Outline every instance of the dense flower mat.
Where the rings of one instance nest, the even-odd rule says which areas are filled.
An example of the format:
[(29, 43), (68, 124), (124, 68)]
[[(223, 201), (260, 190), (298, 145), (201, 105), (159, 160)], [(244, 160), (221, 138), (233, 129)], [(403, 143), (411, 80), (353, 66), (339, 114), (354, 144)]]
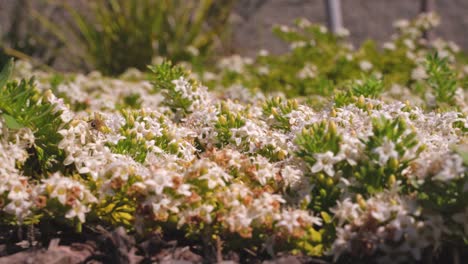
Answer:
[[(29, 225), (56, 219), (80, 231), (84, 225), (122, 226), (142, 237), (155, 232), (168, 233), (179, 230), (189, 239), (215, 245), (221, 242), (225, 250), (247, 249), (266, 252), (274, 256), (277, 252), (288, 251), (327, 258), (392, 262), (421, 261), (426, 251), (435, 254), (446, 247), (467, 250), (468, 221), (467, 138), (468, 132), (467, 103), (464, 99), (463, 74), (457, 71), (459, 61), (431, 53), (426, 48), (417, 67), (425, 74), (412, 81), (420, 87), (414, 91), (407, 87), (400, 90), (410, 93), (402, 103), (399, 92), (392, 96), (391, 87), (375, 74), (351, 81), (349, 88), (333, 92), (331, 97), (321, 93), (312, 103), (307, 96), (292, 99), (246, 89), (240, 84), (210, 91), (190, 73), (167, 62), (152, 67), (149, 76), (131, 70), (119, 79), (106, 78), (96, 73), (85, 75), (59, 75), (34, 71), (24, 62), (17, 62), (15, 73), (10, 79), (12, 67), (5, 67), (0, 79), (0, 204), (2, 225)], [(419, 94), (433, 94), (423, 98)]]

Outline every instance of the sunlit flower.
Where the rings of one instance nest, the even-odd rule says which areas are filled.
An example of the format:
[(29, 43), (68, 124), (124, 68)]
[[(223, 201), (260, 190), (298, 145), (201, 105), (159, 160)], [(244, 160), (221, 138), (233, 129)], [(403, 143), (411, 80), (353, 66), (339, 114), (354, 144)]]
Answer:
[(312, 173), (316, 173), (322, 171), (324, 171), (327, 175), (331, 176), (335, 176), (334, 164), (342, 160), (341, 157), (335, 156), (332, 151), (328, 151), (324, 153), (314, 154), (314, 156), (316, 160), (315, 164), (312, 166), (311, 171)]

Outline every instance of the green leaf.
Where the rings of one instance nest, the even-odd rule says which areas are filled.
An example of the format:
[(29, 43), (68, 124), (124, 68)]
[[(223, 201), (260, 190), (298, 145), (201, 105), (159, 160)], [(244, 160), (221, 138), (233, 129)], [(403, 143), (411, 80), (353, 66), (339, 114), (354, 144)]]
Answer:
[(324, 221), (324, 222), (328, 224), (332, 222), (332, 218), (327, 212), (323, 211), (319, 214), (321, 214), (322, 218)]
[(10, 78), (13, 71), (14, 63), (13, 59), (10, 59), (4, 67), (0, 73), (0, 88), (2, 88), (7, 82)]
[(314, 229), (315, 228), (311, 228), (307, 231), (309, 231), (310, 237), (312, 242), (316, 242), (317, 243), (322, 242), (322, 234)]
[(4, 114), (2, 115), (8, 128), (13, 129), (19, 129), (25, 127), (19, 123), (15, 118), (7, 114)]

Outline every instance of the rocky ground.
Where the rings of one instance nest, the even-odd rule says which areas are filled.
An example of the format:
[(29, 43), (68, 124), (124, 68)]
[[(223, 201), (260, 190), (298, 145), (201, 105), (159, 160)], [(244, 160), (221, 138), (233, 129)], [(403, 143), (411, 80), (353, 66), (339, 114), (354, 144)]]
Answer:
[(86, 230), (80, 235), (70, 232), (61, 231), (54, 234), (37, 234), (37, 230), (32, 231), (38, 236), (33, 238), (30, 236), (31, 229), (25, 228), (18, 233), (18, 229), (9, 227), (0, 227), (1, 231), (0, 240), (0, 264), (24, 264), (28, 263), (41, 264), (116, 263), (128, 264), (145, 263), (175, 263), (179, 264), (198, 263), (259, 263), (266, 264), (329, 263), (325, 261), (303, 256), (294, 256), (286, 254), (280, 254), (273, 260), (264, 260), (266, 256), (258, 256), (248, 251), (238, 253), (230, 252), (220, 255), (214, 247), (211, 251), (205, 247), (194, 244), (181, 244), (184, 239), (175, 240), (175, 237), (155, 235), (146, 240), (138, 242), (122, 228), (111, 231), (100, 228), (93, 230)]

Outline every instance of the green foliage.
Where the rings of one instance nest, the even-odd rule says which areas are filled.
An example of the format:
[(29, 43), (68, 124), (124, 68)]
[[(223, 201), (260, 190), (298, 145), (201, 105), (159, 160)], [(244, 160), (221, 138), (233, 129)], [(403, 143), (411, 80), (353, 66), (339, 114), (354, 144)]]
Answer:
[(64, 20), (60, 27), (49, 18), (35, 12), (36, 18), (67, 47), (67, 51), (80, 58), (76, 63), (83, 63), (108, 75), (114, 75), (119, 74), (132, 67), (142, 70), (150, 63), (153, 57), (158, 56), (167, 57), (175, 61), (193, 61), (197, 57), (203, 58), (210, 54), (219, 38), (225, 30), (227, 19), (234, 2), (233, 0), (225, 1), (221, 4), (212, 0), (193, 1), (173, 0), (104, 0), (86, 2), (84, 7), (77, 8), (65, 2), (49, 0), (50, 4), (58, 6), (69, 14), (70, 19)]
[[(425, 207), (443, 214), (452, 214), (465, 209), (468, 204), (468, 193), (466, 189), (468, 182), (466, 176), (466, 169), (464, 176), (454, 178), (450, 181), (445, 181), (436, 177), (436, 174), (442, 172), (437, 172), (437, 164), (432, 164), (435, 168), (429, 175), (430, 180), (427, 180), (422, 183), (413, 182), (415, 189), (418, 190), (418, 199)], [(468, 153), (466, 145), (453, 146), (453, 151), (459, 155), (464, 166), (468, 166)], [(445, 158), (450, 159), (450, 156)]]
[[(150, 133), (146, 134), (145, 137), (137, 137), (135, 129), (135, 123), (138, 122), (141, 129), (145, 129), (147, 125), (145, 121), (141, 118), (142, 112), (139, 110), (132, 110), (128, 108), (123, 108), (122, 113), (126, 120), (126, 124), (120, 128), (120, 132), (124, 137), (115, 144), (107, 144), (112, 151), (112, 152), (130, 156), (136, 161), (142, 163), (144, 162), (148, 153), (151, 149), (146, 142), (150, 141), (154, 141), (156, 146), (169, 153), (177, 153), (177, 144), (172, 143), (170, 137), (164, 129), (163, 135), (158, 137)], [(161, 118), (161, 122), (163, 123), (164, 118)]]
[[(339, 153), (340, 147), (341, 137), (337, 132), (336, 124), (332, 121), (328, 122), (323, 121), (318, 123), (314, 123), (311, 127), (302, 131), (296, 138), (295, 143), (297, 144), (298, 148), (296, 155), (300, 157), (311, 166), (315, 165), (317, 163), (316, 154), (331, 152), (335, 155)], [(311, 192), (311, 200), (307, 206), (308, 208), (313, 210), (316, 212), (329, 212), (330, 208), (335, 205), (337, 200), (341, 193), (341, 191), (337, 186), (339, 179), (338, 177), (330, 177), (331, 175), (326, 176), (323, 172), (321, 172), (310, 175), (309, 180), (314, 186)]]
[(295, 100), (291, 100), (283, 101), (283, 99), (279, 97), (274, 98), (266, 101), (263, 106), (263, 113), (272, 128), (286, 130), (286, 131), (290, 130), (290, 126), (289, 119), (287, 115), (298, 108), (298, 102)]
[(435, 94), (436, 100), (438, 104), (444, 104), (453, 105), (455, 93), (457, 88), (458, 88), (457, 73), (449, 67), (448, 58), (440, 58), (438, 54), (434, 53), (435, 54), (429, 54), (426, 59), (426, 70), (428, 73), (429, 77), (427, 80), (428, 85), (432, 88)]
[(124, 96), (122, 100), (122, 104), (117, 106), (117, 108), (122, 109), (126, 108), (137, 109), (141, 108), (141, 98), (140, 94), (136, 93), (132, 93), (134, 94), (131, 94)]
[[(361, 95), (370, 98), (376, 98), (385, 93), (390, 98), (402, 101), (419, 98), (431, 93), (435, 94), (437, 105), (433, 106), (430, 100), (421, 103), (420, 107), (447, 110), (452, 106), (458, 107), (460, 102), (455, 103), (455, 90), (459, 87), (464, 87), (467, 79), (464, 69), (465, 55), (452, 47), (450, 43), (442, 42), (433, 47), (422, 42), (423, 31), (435, 25), (422, 15), (398, 30), (394, 37), (381, 48), (371, 39), (354, 49), (344, 35), (335, 35), (330, 33), (322, 26), (314, 25), (304, 19), (297, 21), (294, 27), (280, 26), (274, 28), (274, 33), (290, 46), (290, 50), (280, 55), (270, 55), (264, 52), (260, 53), (252, 60), (235, 57), (227, 58), (225, 62), (221, 61), (219, 69), (213, 71), (219, 73), (219, 78), (215, 82), (211, 79), (204, 82), (213, 87), (228, 87), (234, 84), (240, 84), (251, 89), (259, 89), (265, 92), (280, 92), (290, 98), (303, 97), (314, 105), (323, 106), (323, 101), (329, 97), (335, 98), (335, 103), (338, 107), (352, 103)], [(419, 64), (426, 56), (430, 58), (425, 69)], [(445, 54), (445, 59), (433, 56), (434, 50)]]
[(468, 192), (466, 192), (465, 187), (467, 183), (466, 179), (456, 179), (449, 182), (445, 182), (434, 180), (426, 181), (421, 185), (417, 185), (418, 193), (418, 199), (426, 209), (449, 215), (461, 211), (468, 205)]
[(360, 81), (357, 81), (351, 84), (351, 88), (345, 91), (337, 91), (334, 95), (334, 103), (336, 107), (341, 107), (353, 103), (357, 102), (359, 107), (363, 108), (362, 104), (364, 103), (362, 99), (356, 99), (359, 98), (376, 98), (383, 92), (384, 86), (383, 81), (374, 76), (370, 76)]
[(149, 66), (149, 68), (152, 73), (151, 80), (154, 86), (156, 92), (165, 90), (169, 89), (175, 85), (171, 81), (176, 80), (182, 77), (184, 78), (188, 78), (188, 73), (180, 66), (174, 66), (171, 61), (163, 61), (161, 64), (153, 66)]
[(401, 172), (409, 166), (409, 162), (416, 158), (424, 148), (423, 146), (418, 146), (417, 134), (413, 131), (408, 133), (408, 129), (405, 122), (402, 118), (397, 118), (393, 120), (382, 118), (375, 118), (372, 122), (372, 136), (361, 140), (365, 145), (365, 151), (366, 157), (370, 160), (364, 160), (348, 173), (363, 185), (357, 192), (363, 194), (367, 193), (372, 194), (379, 192), (388, 187), (392, 187), (396, 180), (405, 180)]
[(37, 177), (43, 177), (42, 173), (46, 171), (56, 171), (64, 166), (60, 163), (64, 159), (62, 151), (58, 149), (58, 144), (63, 137), (57, 131), (64, 126), (60, 117), (61, 112), (54, 110), (55, 106), (49, 103), (43, 102), (47, 99), (41, 95), (34, 86), (34, 78), (27, 81), (23, 80), (19, 82), (15, 81), (6, 82), (13, 68), (13, 64), (11, 60), (4, 68), (0, 75), (1, 84), (0, 91), (0, 117), (4, 119), (9, 130), (18, 130), (23, 128), (27, 128), (31, 130), (35, 137), (34, 144), (27, 148), (30, 153), (29, 157), (25, 164), (25, 174)]
[(368, 78), (365, 78), (365, 80), (361, 82), (355, 82), (351, 87), (351, 89), (352, 95), (357, 96), (361, 96), (361, 95), (367, 98), (376, 98), (383, 92), (383, 88), (384, 88), (382, 80), (381, 80), (374, 76), (372, 76)]
[(312, 165), (317, 161), (313, 154), (320, 153), (324, 153), (330, 151), (337, 155), (340, 149), (341, 136), (337, 132), (336, 124), (332, 121), (328, 122), (323, 121), (321, 122), (312, 124), (309, 128), (304, 129), (301, 133), (297, 135), (295, 142), (298, 147), (296, 154), (307, 162)]
[(188, 79), (188, 74), (182, 67), (178, 66), (172, 66), (172, 63), (169, 61), (165, 61), (161, 64), (156, 66), (149, 67), (152, 73), (151, 79), (155, 90), (160, 92), (165, 98), (163, 104), (167, 106), (174, 112), (181, 112), (185, 114), (191, 111), (189, 109), (192, 104), (192, 100), (182, 92), (184, 91), (176, 90), (176, 86), (173, 81), (181, 79), (187, 80), (189, 85), (193, 84), (192, 80)]
[(218, 115), (218, 120), (215, 125), (215, 127), (218, 133), (219, 147), (221, 147), (228, 144), (232, 141), (231, 136), (232, 138), (231, 128), (239, 128), (245, 125), (245, 121), (240, 112), (236, 114), (231, 112), (226, 104), (224, 102), (220, 104), (220, 112)]

